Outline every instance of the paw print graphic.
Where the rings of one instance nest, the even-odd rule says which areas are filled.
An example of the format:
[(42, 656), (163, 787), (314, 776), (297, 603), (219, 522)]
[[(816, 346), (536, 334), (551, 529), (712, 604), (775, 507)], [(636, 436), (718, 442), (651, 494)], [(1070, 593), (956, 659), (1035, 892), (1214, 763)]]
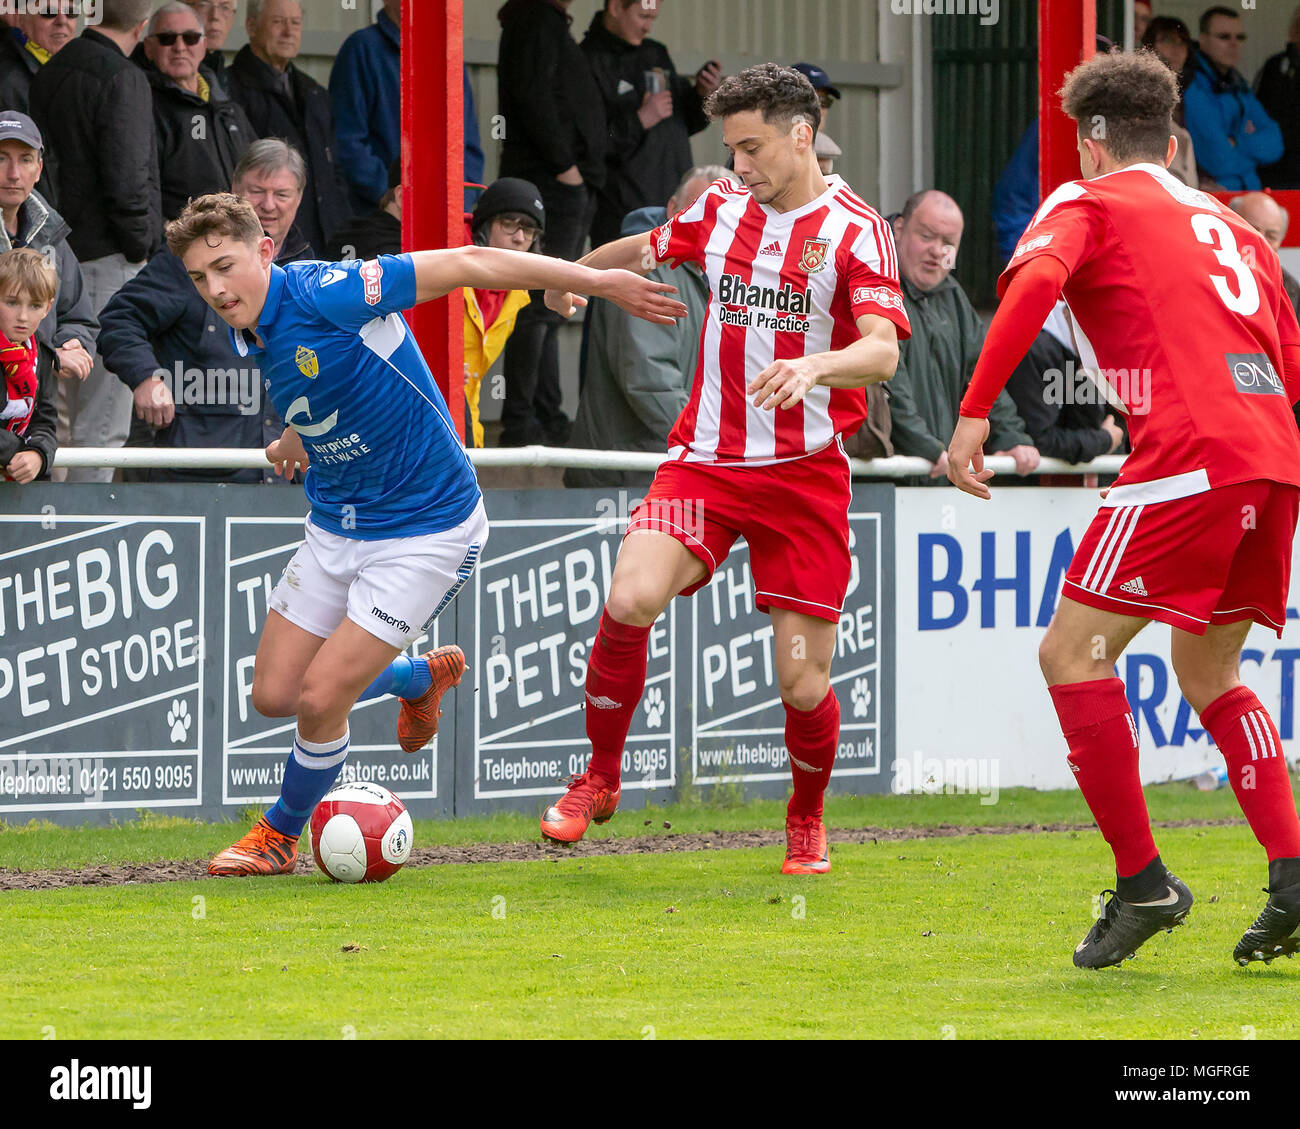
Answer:
[(651, 728), (658, 728), (661, 724), (666, 709), (666, 705), (662, 691), (658, 687), (654, 687), (649, 690), (644, 701), (644, 708), (647, 714), (647, 725)]
[(851, 694), (854, 717), (865, 717), (868, 713), (868, 707), (871, 701), (871, 692), (867, 677), (860, 677), (854, 683)]
[(170, 727), (170, 738), (173, 742), (180, 743), (185, 741), (188, 732), (192, 724), (192, 718), (188, 710), (187, 701), (174, 699), (172, 705), (167, 714), (167, 722)]

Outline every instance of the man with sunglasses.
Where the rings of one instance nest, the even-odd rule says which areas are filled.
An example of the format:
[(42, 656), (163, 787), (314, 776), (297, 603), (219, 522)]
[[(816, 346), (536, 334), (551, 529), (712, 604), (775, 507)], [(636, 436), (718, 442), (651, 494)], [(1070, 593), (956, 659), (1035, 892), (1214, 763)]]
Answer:
[(6, 17), (9, 34), (0, 34), (0, 106), (28, 113), (31, 79), (46, 62), (77, 34), (73, 0), (62, 0), (62, 4), (51, 2), (42, 14), (14, 14)]
[(152, 89), (160, 172), (163, 216), (169, 220), (175, 218), (193, 197), (226, 190), (242, 155), (256, 136), (242, 108), (217, 88), (215, 75), (204, 64), (206, 37), (195, 10), (179, 0), (160, 6), (151, 19), (147, 33), (135, 58), (144, 67)]
[(1240, 14), (1226, 7), (1207, 8), (1199, 20), (1199, 52), (1193, 75), (1184, 94), (1186, 127), (1193, 142), (1202, 189), (1260, 189), (1259, 166), (1277, 162), (1284, 152), (1281, 131), (1259, 102), (1243, 75), (1236, 68), (1246, 36)]

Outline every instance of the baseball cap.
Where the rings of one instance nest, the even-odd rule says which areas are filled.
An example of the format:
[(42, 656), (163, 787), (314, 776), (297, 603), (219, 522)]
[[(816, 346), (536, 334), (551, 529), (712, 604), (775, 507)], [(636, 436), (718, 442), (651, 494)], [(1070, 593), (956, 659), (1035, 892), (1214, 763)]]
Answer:
[(840, 91), (833, 86), (827, 73), (819, 67), (809, 63), (795, 63), (792, 69), (798, 71), (808, 78), (814, 88), (820, 91), (824, 90), (834, 98), (838, 99), (842, 98)]
[(43, 150), (43, 138), (37, 126), (30, 117), (20, 112), (6, 110), (0, 112), (0, 140), (16, 139), (38, 150)]
[(473, 211), (472, 226), (477, 229), (479, 225), (496, 216), (507, 213), (518, 213), (531, 217), (541, 228), (545, 229), (545, 211), (540, 193), (534, 184), (524, 179), (505, 177), (496, 180), (484, 191)]

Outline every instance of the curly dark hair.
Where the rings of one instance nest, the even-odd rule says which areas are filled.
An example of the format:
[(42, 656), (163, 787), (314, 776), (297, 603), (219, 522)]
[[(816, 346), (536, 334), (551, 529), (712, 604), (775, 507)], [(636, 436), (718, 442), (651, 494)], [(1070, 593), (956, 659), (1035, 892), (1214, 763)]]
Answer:
[(1179, 99), (1177, 79), (1154, 52), (1144, 49), (1128, 54), (1115, 52), (1095, 55), (1069, 73), (1060, 92), (1064, 111), (1078, 123), (1079, 136), (1097, 141), (1121, 164), (1144, 160), (1163, 164), (1172, 130), (1172, 116)]
[(764, 63), (753, 66), (726, 78), (708, 98), (704, 107), (706, 114), (714, 120), (745, 111), (760, 111), (764, 122), (788, 124), (800, 115), (812, 129), (815, 138), (821, 119), (821, 109), (818, 95), (810, 81), (799, 71), (772, 63)]

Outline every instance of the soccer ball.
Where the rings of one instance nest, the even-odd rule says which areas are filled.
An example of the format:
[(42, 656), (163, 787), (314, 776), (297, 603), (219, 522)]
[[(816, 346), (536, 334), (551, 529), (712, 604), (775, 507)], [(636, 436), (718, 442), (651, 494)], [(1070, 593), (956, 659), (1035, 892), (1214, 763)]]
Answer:
[(317, 866), (330, 878), (345, 883), (382, 882), (398, 871), (409, 858), (413, 835), (411, 816), (400, 799), (383, 786), (365, 782), (348, 782), (335, 785), (318, 804), (311, 818), (311, 844)]

